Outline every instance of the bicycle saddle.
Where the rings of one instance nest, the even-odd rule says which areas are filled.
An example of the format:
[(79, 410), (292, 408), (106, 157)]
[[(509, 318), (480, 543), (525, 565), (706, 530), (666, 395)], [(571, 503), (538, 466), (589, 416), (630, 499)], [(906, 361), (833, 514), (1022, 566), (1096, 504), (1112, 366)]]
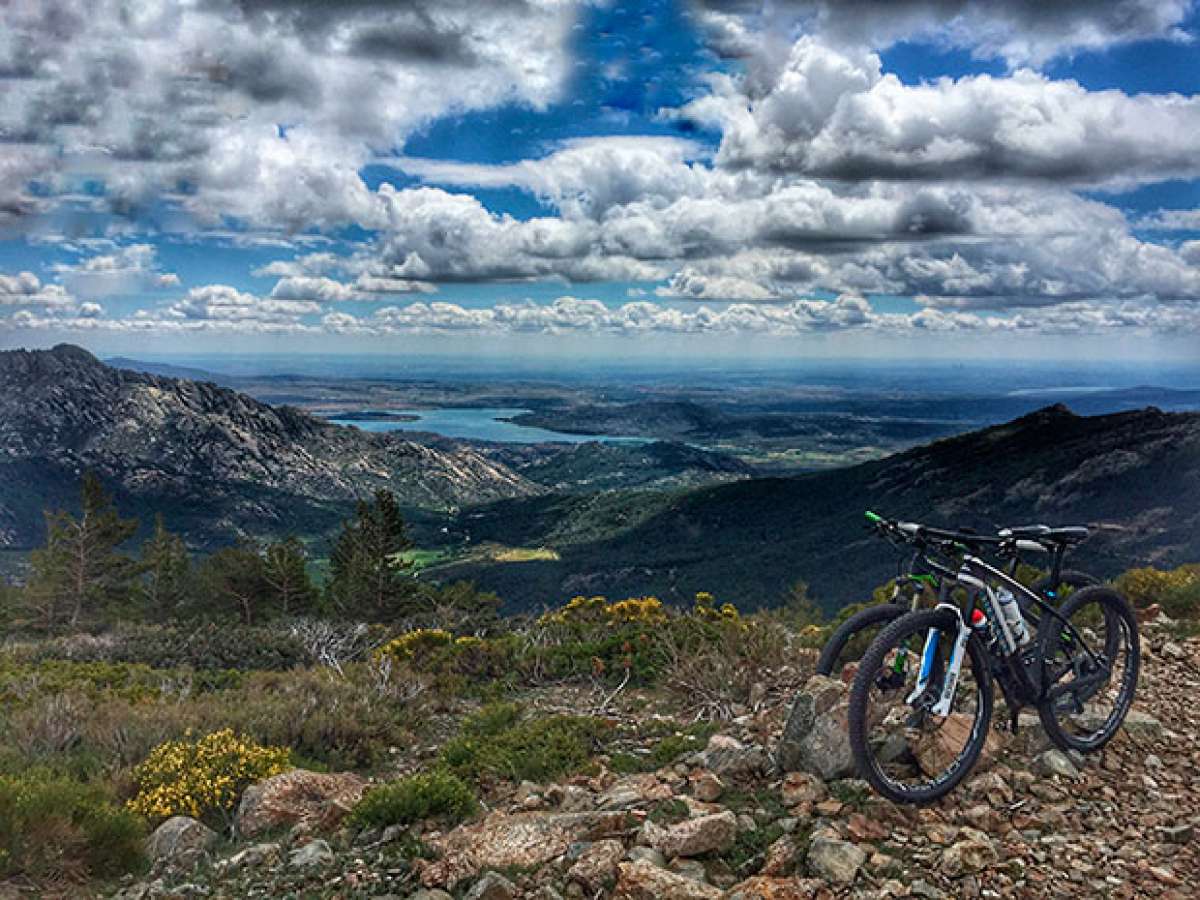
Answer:
[(1043, 524), (1004, 528), (998, 534), (1003, 537), (1029, 538), (1042, 541), (1067, 544), (1081, 542), (1089, 536), (1089, 529), (1085, 526), (1066, 526), (1053, 528)]

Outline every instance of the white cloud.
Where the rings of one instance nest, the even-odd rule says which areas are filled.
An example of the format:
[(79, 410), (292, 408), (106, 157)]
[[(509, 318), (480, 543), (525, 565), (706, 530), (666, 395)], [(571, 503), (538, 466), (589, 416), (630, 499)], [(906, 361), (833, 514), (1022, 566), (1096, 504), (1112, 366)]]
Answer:
[(310, 301), (259, 297), (227, 285), (214, 284), (193, 288), (181, 299), (169, 305), (164, 313), (167, 318), (192, 320), (254, 321), (276, 323), (292, 321), (301, 316), (321, 312), (321, 304)]
[(936, 180), (971, 178), (1049, 179), (1061, 183), (1113, 185), (1200, 175), (1200, 162), (1195, 135), (1200, 132), (1200, 98), (1087, 90), (1072, 80), (1053, 80), (1030, 70), (1019, 70), (1009, 77), (971, 76), (906, 86), (892, 73), (883, 73), (879, 56), (865, 50), (838, 50), (806, 35), (793, 44), (786, 62), (766, 88), (726, 75), (712, 76), (712, 92), (684, 107), (683, 114), (723, 130), (717, 164), (849, 179), (887, 178)]
[(305, 300), (321, 303), (380, 300), (389, 295), (416, 293), (433, 293), (437, 289), (425, 282), (360, 274), (353, 283), (346, 283), (324, 276), (287, 276), (279, 280), (271, 291), (271, 297), (276, 299)]
[(146, 243), (135, 243), (122, 246), (111, 245), (110, 252), (84, 257), (74, 264), (60, 263), (51, 267), (71, 292), (82, 296), (96, 297), (176, 287), (180, 285), (178, 274), (163, 271), (159, 266), (156, 247)]
[(744, 56), (759, 53), (771, 31), (800, 30), (840, 44), (885, 47), (899, 40), (912, 39), (971, 49), (977, 56), (1002, 58), (1013, 64), (1040, 64), (1058, 56), (1082, 50), (1095, 50), (1146, 39), (1189, 40), (1181, 27), (1192, 5), (1191, 0), (1118, 0), (1109, 3), (1092, 0), (834, 0), (782, 0), (773, 4), (710, 2), (697, 0), (696, 4), (715, 50), (723, 55)]
[(1137, 223), (1139, 228), (1156, 231), (1200, 231), (1200, 209), (1165, 209), (1143, 216)]
[(33, 272), (22, 271), (14, 275), (0, 274), (0, 306), (33, 305), (56, 307), (65, 307), (74, 305), (74, 298), (60, 285), (43, 283)]
[(161, 314), (142, 311), (131, 316), (108, 318), (97, 304), (86, 304), (65, 315), (20, 310), (2, 322), (9, 328), (67, 333), (79, 330), (153, 334), (219, 333), (239, 334), (317, 334), (384, 338), (397, 335), (508, 334), (642, 336), (662, 335), (757, 336), (780, 339), (827, 332), (868, 332), (882, 337), (912, 335), (920, 332), (1002, 334), (1033, 332), (1060, 334), (1148, 333), (1200, 333), (1200, 308), (1128, 301), (1116, 304), (1073, 301), (1053, 307), (1032, 309), (1008, 316), (927, 307), (914, 313), (879, 313), (859, 294), (845, 294), (833, 300), (800, 299), (777, 303), (734, 303), (717, 307), (701, 304), (682, 307), (635, 300), (612, 308), (596, 300), (565, 296), (550, 303), (508, 302), (478, 309), (439, 301), (384, 307), (360, 317), (344, 312), (325, 312), (318, 321), (304, 321), (320, 306), (252, 297), (220, 284), (195, 290)]
[[(134, 215), (164, 196), (193, 213), (204, 225), (218, 225), (229, 215), (257, 227), (301, 230), (370, 223), (380, 210), (356, 170), (376, 153), (397, 147), (416, 129), (442, 114), (516, 103), (539, 108), (558, 97), (573, 69), (569, 49), (578, 4), (571, 0), (533, 0), (480, 4), (459, 0), (335, 3), (271, 0), (260, 3), (213, 2), (197, 4), (174, 0), (132, 6), (119, 0), (58, 0), (51, 4), (20, 2), (0, 8), (0, 58), (6, 65), (0, 99), (0, 131), (9, 146), (29, 147), (17, 164), (7, 153), (0, 170), (0, 226), (27, 227), (32, 214), (90, 177), (105, 181), (103, 204), (114, 213)], [(34, 177), (51, 191), (36, 202), (25, 188)]]

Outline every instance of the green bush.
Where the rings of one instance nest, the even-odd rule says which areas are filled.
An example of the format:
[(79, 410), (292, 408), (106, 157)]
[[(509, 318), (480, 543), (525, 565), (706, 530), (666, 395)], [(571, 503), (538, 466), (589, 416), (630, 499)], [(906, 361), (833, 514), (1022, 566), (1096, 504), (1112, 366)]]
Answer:
[(39, 771), (29, 771), (19, 776), (0, 776), (0, 876), (52, 881), (115, 877), (134, 870), (143, 864), (144, 829), (140, 819), (114, 803), (100, 787), (81, 783)]
[(36, 663), (0, 662), (0, 700), (6, 703), (20, 702), (32, 696), (68, 692), (74, 692), (90, 696), (111, 695), (134, 701), (156, 698), (165, 694), (197, 693), (234, 688), (242, 683), (242, 673), (230, 670), (155, 669), (140, 663), (90, 661), (84, 662), (65, 660), (46, 659)]
[(351, 813), (350, 824), (359, 827), (384, 827), (437, 817), (444, 819), (450, 824), (456, 824), (468, 817), (475, 811), (477, 804), (471, 788), (455, 774), (441, 770), (436, 770), (426, 773), (416, 774), (374, 787), (367, 792)]
[[(95, 643), (91, 658), (116, 662), (142, 663), (155, 668), (189, 667), (198, 670), (285, 670), (308, 664), (310, 659), (301, 642), (282, 626), (253, 627), (207, 622), (203, 623), (152, 626), (122, 626), (107, 634), (109, 640)], [(77, 658), (89, 658), (77, 655), (82, 651), (72, 644), (68, 644)]]
[(511, 704), (490, 704), (464, 722), (460, 734), (443, 748), (441, 759), (446, 766), (461, 777), (477, 780), (486, 777), (513, 780), (546, 781), (580, 769), (588, 762), (598, 741), (605, 735), (609, 726), (599, 719), (561, 715), (521, 720), (519, 708)]
[(1150, 567), (1129, 570), (1115, 579), (1115, 585), (1135, 606), (1144, 607), (1158, 602), (1169, 617), (1191, 618), (1200, 614), (1200, 564), (1189, 564), (1165, 571)]

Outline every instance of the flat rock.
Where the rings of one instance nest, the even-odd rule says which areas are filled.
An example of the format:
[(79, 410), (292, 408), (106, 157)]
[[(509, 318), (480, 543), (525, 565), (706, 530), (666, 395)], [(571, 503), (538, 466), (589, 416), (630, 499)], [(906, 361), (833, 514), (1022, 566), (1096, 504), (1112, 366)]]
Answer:
[(737, 816), (729, 810), (721, 813), (702, 816), (680, 822), (654, 834), (652, 845), (667, 857), (691, 857), (726, 849), (734, 843), (738, 830)]
[(315, 839), (292, 851), (289, 855), (289, 865), (300, 868), (329, 865), (334, 859), (334, 854), (329, 844), (325, 840)]
[(620, 864), (617, 884), (614, 897), (620, 900), (719, 900), (723, 892), (712, 886), (673, 873), (644, 860)]
[(497, 810), (478, 822), (462, 825), (440, 836), (428, 838), (425, 842), (441, 856), (437, 861), (420, 865), (420, 879), (424, 886), (451, 887), (486, 870), (533, 869), (566, 854), (572, 842), (600, 838), (624, 825), (625, 814), (524, 812), (512, 814)]
[(704, 750), (696, 755), (696, 762), (701, 766), (720, 776), (736, 778), (757, 776), (766, 771), (770, 763), (768, 754), (762, 747), (752, 744), (747, 745), (729, 735), (715, 734), (710, 739)]
[(814, 837), (809, 847), (807, 858), (809, 868), (815, 874), (837, 884), (852, 884), (866, 860), (866, 853), (855, 844), (824, 835)]

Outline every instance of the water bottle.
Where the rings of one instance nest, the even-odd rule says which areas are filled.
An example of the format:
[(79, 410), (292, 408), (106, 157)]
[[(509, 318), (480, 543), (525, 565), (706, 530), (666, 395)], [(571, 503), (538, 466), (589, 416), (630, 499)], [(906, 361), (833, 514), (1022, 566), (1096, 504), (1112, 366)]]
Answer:
[(996, 598), (999, 604), (1001, 613), (1015, 642), (1016, 647), (1025, 646), (1030, 640), (1030, 635), (1027, 627), (1014, 596), (1007, 588), (1000, 586), (996, 592)]

